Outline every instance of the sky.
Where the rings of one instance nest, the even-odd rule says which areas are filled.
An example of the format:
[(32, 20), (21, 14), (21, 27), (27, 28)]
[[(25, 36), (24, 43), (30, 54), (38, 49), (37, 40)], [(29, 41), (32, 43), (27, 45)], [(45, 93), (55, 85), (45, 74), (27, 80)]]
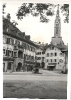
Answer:
[[(30, 15), (26, 17), (24, 17), (22, 21), (18, 20), (16, 14), (18, 10), (18, 9), (22, 4), (23, 3), (25, 2), (21, 1), (17, 2), (19, 1), (15, 2), (17, 1), (13, 2), (15, 1), (11, 2), (13, 1), (5, 1), (2, 3), (6, 3), (6, 5), (5, 12), (6, 12), (5, 16), (8, 14), (6, 13), (10, 13), (11, 17), (11, 21), (14, 20), (18, 23), (17, 27), (23, 32), (25, 32), (26, 35), (30, 35), (31, 36), (31, 40), (37, 42), (41, 41), (39, 42), (44, 43), (48, 43), (48, 45), (51, 41), (51, 39), (54, 35), (54, 22), (56, 15), (56, 9), (58, 8), (55, 8), (55, 15), (53, 17), (49, 17), (50, 20), (49, 23), (41, 23), (39, 17), (34, 17), (31, 15)], [(63, 21), (64, 17), (61, 12), (60, 10), (61, 25), (61, 33), (62, 39), (66, 45), (68, 42), (68, 30), (69, 24), (68, 23), (64, 23)]]

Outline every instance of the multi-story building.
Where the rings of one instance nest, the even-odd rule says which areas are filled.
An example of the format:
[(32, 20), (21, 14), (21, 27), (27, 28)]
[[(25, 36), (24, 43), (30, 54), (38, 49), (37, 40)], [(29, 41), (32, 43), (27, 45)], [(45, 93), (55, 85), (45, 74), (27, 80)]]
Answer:
[(14, 25), (12, 24), (14, 23), (11, 23), (9, 18), (5, 19), (7, 18), (3, 18), (3, 71), (20, 71), (24, 70), (23, 71), (27, 70), (31, 70), (34, 65), (36, 61), (36, 55), (35, 50), (36, 52), (37, 45), (36, 45), (30, 40), (30, 36), (25, 35), (24, 31), (23, 33)]
[(62, 53), (62, 49), (63, 50), (67, 49), (67, 46), (63, 44), (65, 43), (62, 41), (61, 32), (61, 22), (59, 12), (59, 6), (58, 4), (57, 13), (56, 11), (56, 16), (54, 24), (54, 37), (52, 37), (52, 39), (51, 44), (48, 45), (46, 49), (45, 56), (45, 68), (48, 69), (62, 69), (62, 68), (65, 64), (65, 56), (64, 55), (66, 54)]
[(51, 70), (56, 69), (60, 69), (61, 70), (65, 63), (65, 58), (64, 60), (65, 56), (63, 52), (62, 54), (62, 50), (66, 48), (62, 46), (61, 48), (61, 46), (57, 46), (50, 44), (47, 48), (45, 54), (45, 69), (49, 69), (49, 70), (53, 69)]
[[(44, 57), (44, 68), (46, 69), (50, 69), (48, 70), (53, 69), (51, 70), (56, 69), (62, 69), (63, 67), (64, 65), (65, 67), (65, 53), (61, 52), (64, 50), (68, 49), (69, 48), (65, 45), (64, 44), (63, 40), (62, 42), (61, 31), (61, 22), (59, 12), (59, 6), (58, 4), (57, 13), (56, 11), (56, 16), (54, 24), (54, 37), (52, 37), (51, 43), (48, 45), (46, 45), (41, 49), (39, 45), (39, 50), (38, 48), (36, 55), (37, 53), (36, 57), (37, 55), (37, 62), (39, 62), (41, 66), (42, 61), (42, 57)], [(43, 56), (42, 52), (45, 51)]]
[(45, 51), (41, 48), (40, 48), (36, 50), (36, 59), (39, 64), (40, 67), (43, 68), (44, 68), (45, 64)]

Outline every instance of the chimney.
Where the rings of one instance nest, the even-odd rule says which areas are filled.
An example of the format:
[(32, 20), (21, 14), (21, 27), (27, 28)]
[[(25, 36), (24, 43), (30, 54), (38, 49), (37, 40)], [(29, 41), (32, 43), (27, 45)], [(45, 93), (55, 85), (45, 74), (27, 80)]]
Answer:
[(22, 35), (25, 40), (25, 32), (22, 32)]
[(26, 36), (25, 37), (26, 40), (30, 40), (30, 35), (28, 35)]

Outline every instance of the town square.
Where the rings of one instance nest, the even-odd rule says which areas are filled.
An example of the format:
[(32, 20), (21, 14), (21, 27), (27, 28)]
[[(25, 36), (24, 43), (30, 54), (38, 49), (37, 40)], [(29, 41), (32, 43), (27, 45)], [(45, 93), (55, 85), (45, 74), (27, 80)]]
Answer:
[[(21, 2), (16, 4), (16, 2), (11, 2), (13, 1), (9, 2), (5, 2), (3, 5), (3, 52), (3, 98), (28, 98), (50, 99), (67, 99), (67, 85), (68, 65), (68, 44), (67, 37), (68, 31), (67, 29), (69, 21), (69, 4), (61, 4), (41, 3), (27, 3)], [(13, 7), (15, 8), (11, 9), (12, 11), (13, 12), (9, 12), (10, 9), (13, 4)], [(13, 9), (17, 9), (16, 13)], [(66, 24), (65, 28), (62, 27)], [(37, 28), (41, 26), (41, 29)], [(30, 22), (32, 23), (28, 24), (30, 20)], [(39, 20), (37, 19), (38, 17), (39, 19)], [(15, 21), (16, 19), (17, 21), (17, 22)], [(65, 12), (65, 16), (64, 14)], [(13, 15), (14, 13), (14, 17)], [(33, 26), (32, 24), (33, 22)], [(48, 30), (48, 34), (47, 32)]]

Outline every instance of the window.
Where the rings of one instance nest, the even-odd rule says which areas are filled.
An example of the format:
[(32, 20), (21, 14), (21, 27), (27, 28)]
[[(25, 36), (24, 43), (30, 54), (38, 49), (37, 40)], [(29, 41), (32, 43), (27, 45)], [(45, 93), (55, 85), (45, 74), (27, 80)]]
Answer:
[(37, 57), (37, 60), (41, 60), (41, 57)]
[(7, 56), (9, 56), (9, 50), (7, 50)]
[(32, 47), (30, 45), (30, 49), (32, 52)]
[(49, 53), (47, 53), (47, 57), (49, 57)]
[(13, 57), (13, 50), (11, 56)]
[(44, 61), (44, 57), (42, 57), (42, 61)]
[(45, 54), (45, 52), (42, 52), (42, 54)]
[(48, 58), (47, 61), (48, 62), (49, 62)]
[(54, 47), (52, 47), (52, 50), (54, 50)]
[(34, 56), (31, 56), (31, 60), (35, 61), (34, 60)]
[(17, 40), (15, 40), (15, 44), (17, 44), (17, 45), (21, 43)]
[(27, 45), (27, 50), (29, 50), (29, 45)]
[(7, 55), (7, 49), (6, 51), (6, 57)]
[(14, 57), (17, 57), (17, 52), (14, 52)]
[(52, 59), (50, 59), (50, 62), (52, 62)]
[(35, 48), (33, 48), (34, 53), (35, 52)]
[(41, 58), (44, 59), (44, 57)]
[(11, 57), (12, 56), (12, 52), (10, 50), (9, 52), (9, 56)]
[(40, 52), (35, 53), (38, 55), (39, 55), (42, 53)]
[(17, 41), (17, 44), (20, 45), (20, 41)]
[(22, 45), (22, 41), (20, 41), (20, 45)]
[(14, 44), (14, 40), (12, 38), (11, 40), (11, 44), (13, 45)]
[(42, 52), (39, 52), (39, 56), (41, 53)]
[(7, 38), (7, 44), (10, 44), (10, 38)]
[(3, 73), (5, 70), (5, 63), (3, 63)]
[(53, 53), (51, 53), (50, 55), (52, 58), (53, 54)]
[(60, 53), (60, 56), (62, 56), (62, 53)]
[(26, 46), (26, 45), (23, 41), (22, 43), (22, 47), (23, 46), (25, 50)]
[(54, 59), (54, 63), (55, 62), (58, 60)]
[(3, 36), (3, 43), (7, 43), (7, 41), (6, 37)]
[(55, 56), (57, 56), (57, 53), (55, 53)]
[(3, 49), (3, 54), (5, 54), (5, 49)]

